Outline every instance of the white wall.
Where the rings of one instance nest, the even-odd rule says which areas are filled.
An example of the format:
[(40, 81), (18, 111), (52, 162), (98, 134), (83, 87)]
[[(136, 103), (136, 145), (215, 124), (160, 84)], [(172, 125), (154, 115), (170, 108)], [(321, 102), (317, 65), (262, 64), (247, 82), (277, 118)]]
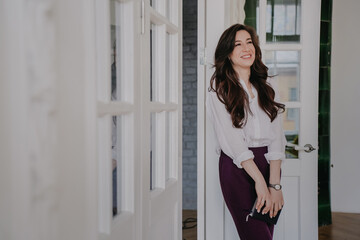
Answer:
[(33, 1), (21, 0), (0, 0), (0, 172), (0, 240), (61, 240), (65, 239), (90, 240), (98, 239), (97, 195), (96, 126), (95, 69), (94, 14), (94, 4), (87, 0), (76, 1), (70, 0)]
[(360, 213), (360, 184), (359, 186), (360, 174), (360, 140), (360, 109), (359, 105), (360, 87), (360, 75), (359, 71), (360, 67), (360, 46), (359, 42), (360, 38), (360, 32), (357, 27), (360, 21), (360, 1), (356, 0), (333, 0), (332, 35), (331, 83), (331, 161), (334, 166), (331, 170), (331, 203), (332, 211), (339, 212), (353, 212)]

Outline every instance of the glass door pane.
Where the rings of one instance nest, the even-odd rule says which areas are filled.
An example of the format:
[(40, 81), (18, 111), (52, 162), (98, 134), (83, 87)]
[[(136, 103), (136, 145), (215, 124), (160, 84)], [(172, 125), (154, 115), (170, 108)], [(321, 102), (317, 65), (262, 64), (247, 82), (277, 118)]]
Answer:
[(269, 70), (269, 76), (275, 76), (278, 82), (280, 99), (281, 102), (300, 101), (300, 51), (265, 51), (265, 63)]
[[(300, 116), (300, 109), (298, 108), (287, 108), (283, 114), (283, 125), (286, 139), (288, 143), (291, 143), (297, 145), (299, 144), (299, 136)], [(292, 147), (286, 147), (286, 158), (291, 159), (297, 159), (298, 157), (298, 151), (296, 150)]]
[(113, 216), (116, 216), (120, 212), (121, 208), (121, 184), (122, 184), (121, 180), (121, 176), (122, 168), (121, 170), (122, 162), (122, 115), (118, 116), (112, 116), (111, 121), (111, 141), (112, 145), (111, 147), (112, 157), (111, 162), (112, 160), (112, 182)]
[(116, 74), (121, 72), (121, 64), (120, 60), (121, 48), (120, 50), (121, 44), (121, 34), (120, 17), (121, 19), (120, 13), (121, 5), (114, 0), (110, 1), (110, 35), (111, 56), (111, 99), (112, 101), (121, 100), (122, 96), (121, 95), (121, 83), (120, 74)]
[(266, 13), (266, 41), (271, 43), (278, 42), (300, 42), (301, 22), (301, 0), (267, 0)]

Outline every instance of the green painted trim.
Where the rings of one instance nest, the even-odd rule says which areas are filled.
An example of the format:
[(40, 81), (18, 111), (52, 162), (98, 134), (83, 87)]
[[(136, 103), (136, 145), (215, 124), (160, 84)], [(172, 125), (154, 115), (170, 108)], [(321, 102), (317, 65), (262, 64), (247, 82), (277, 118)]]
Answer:
[(258, 6), (259, 2), (258, 0), (255, 1), (253, 0), (249, 1), (246, 1), (244, 7), (244, 9), (246, 17), (243, 24), (251, 26), (256, 29), (256, 7)]
[(318, 172), (318, 226), (328, 225), (332, 223), (331, 213), (330, 194), (330, 118), (330, 84), (331, 78), (330, 74), (331, 58), (331, 36), (332, 0), (322, 0), (321, 5), (320, 39), (320, 56), (319, 63), (320, 61), (319, 72), (319, 114), (318, 123), (319, 127), (318, 132), (319, 149)]

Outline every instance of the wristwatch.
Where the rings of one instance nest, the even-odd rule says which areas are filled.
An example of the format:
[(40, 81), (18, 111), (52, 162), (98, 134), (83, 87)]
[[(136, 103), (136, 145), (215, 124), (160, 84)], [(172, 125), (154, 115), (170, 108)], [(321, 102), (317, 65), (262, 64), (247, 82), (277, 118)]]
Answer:
[(269, 184), (269, 187), (273, 188), (278, 191), (282, 189), (282, 186), (279, 184)]

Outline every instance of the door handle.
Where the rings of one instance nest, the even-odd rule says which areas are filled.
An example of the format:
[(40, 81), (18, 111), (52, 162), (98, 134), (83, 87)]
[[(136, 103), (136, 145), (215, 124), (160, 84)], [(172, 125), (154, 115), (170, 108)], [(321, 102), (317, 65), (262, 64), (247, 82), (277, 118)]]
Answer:
[(317, 149), (315, 148), (310, 144), (306, 144), (302, 147), (301, 147), (298, 145), (291, 143), (287, 142), (286, 146), (291, 147), (293, 147), (295, 150), (300, 151), (304, 151), (308, 153), (312, 152), (313, 151)]

